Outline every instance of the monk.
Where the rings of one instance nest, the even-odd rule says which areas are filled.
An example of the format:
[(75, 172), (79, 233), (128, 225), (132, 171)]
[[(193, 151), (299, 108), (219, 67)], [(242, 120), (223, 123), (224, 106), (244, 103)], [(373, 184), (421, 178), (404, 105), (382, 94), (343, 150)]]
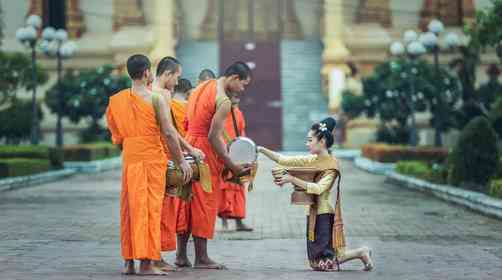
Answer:
[(197, 84), (199, 85), (204, 82), (211, 79), (215, 79), (216, 77), (216, 76), (212, 70), (208, 69), (203, 69), (200, 73), (198, 77), (198, 82)]
[(186, 223), (182, 234), (178, 234), (177, 262), (181, 267), (189, 263), (187, 256), (187, 243), (191, 233), (194, 237), (195, 253), (194, 267), (202, 269), (225, 269), (224, 265), (214, 262), (207, 254), (207, 240), (213, 238), (216, 218), (218, 210), (218, 195), (219, 183), (224, 166), (228, 167), (235, 175), (250, 171), (250, 166), (239, 165), (231, 161), (221, 136), (225, 126), (225, 122), (231, 107), (231, 102), (228, 96), (230, 92), (237, 93), (242, 93), (251, 80), (251, 70), (244, 62), (236, 62), (226, 69), (223, 77), (216, 80), (209, 80), (201, 84), (194, 90), (189, 99), (187, 112), (188, 124), (187, 139), (190, 144), (202, 150), (206, 156), (206, 162), (210, 167), (212, 187), (212, 192), (205, 192), (200, 183), (194, 182), (192, 186), (192, 200), (187, 203), (187, 207), (179, 210), (185, 211)]
[[(218, 215), (222, 219), (222, 223), (224, 230), (228, 230), (228, 219), (233, 219), (236, 223), (236, 231), (253, 231), (253, 229), (244, 224), (242, 220), (246, 217), (246, 189), (240, 185), (228, 182), (223, 182), (222, 179), (221, 184), (219, 211)], [(232, 96), (231, 100), (235, 116), (238, 131), (240, 136), (245, 136), (245, 120), (244, 115), (238, 106), (241, 99), (237, 96)], [(226, 120), (224, 134), (224, 139), (227, 143), (233, 140), (238, 136), (235, 130), (232, 114), (230, 113)]]
[(121, 252), (125, 262), (124, 274), (136, 274), (134, 260), (140, 260), (139, 275), (162, 275), (167, 274), (156, 267), (151, 262), (160, 260), (160, 234), (161, 212), (165, 189), (165, 179), (167, 159), (161, 139), (161, 135), (165, 137), (167, 146), (173, 159), (183, 172), (185, 183), (191, 179), (192, 171), (182, 154), (177, 133), (167, 117), (169, 113), (168, 98), (159, 98), (159, 105), (162, 115), (157, 122), (152, 102), (152, 92), (147, 88), (147, 84), (152, 80), (150, 60), (145, 56), (138, 54), (127, 58), (127, 70), (132, 82), (132, 87), (121, 91), (110, 98), (110, 102), (106, 112), (108, 127), (111, 133), (113, 143), (122, 146), (123, 167), (122, 172), (122, 188), (120, 200), (121, 230)]
[[(167, 117), (170, 123), (176, 130), (176, 134), (180, 145), (185, 153), (189, 154), (199, 159), (203, 159), (204, 153), (198, 149), (193, 147), (184, 139), (176, 122), (175, 111), (171, 111), (175, 101), (171, 97), (173, 92), (178, 83), (182, 70), (181, 65), (177, 59), (168, 56), (161, 59), (158, 64), (155, 79), (152, 85), (152, 89), (162, 94), (165, 98), (169, 102), (170, 106)], [(162, 207), (161, 224), (161, 251), (174, 251), (176, 248), (176, 228), (178, 216), (178, 211), (181, 202), (178, 198), (169, 195), (165, 195)], [(153, 263), (159, 269), (167, 272), (175, 270), (174, 266), (170, 265), (162, 259)], [(170, 155), (166, 153), (166, 157), (170, 160)]]
[(171, 103), (171, 109), (176, 127), (181, 136), (184, 137), (186, 136), (187, 123), (186, 120), (186, 112), (188, 101), (189, 96), (193, 89), (192, 85), (188, 79), (180, 79), (174, 90), (174, 94)]

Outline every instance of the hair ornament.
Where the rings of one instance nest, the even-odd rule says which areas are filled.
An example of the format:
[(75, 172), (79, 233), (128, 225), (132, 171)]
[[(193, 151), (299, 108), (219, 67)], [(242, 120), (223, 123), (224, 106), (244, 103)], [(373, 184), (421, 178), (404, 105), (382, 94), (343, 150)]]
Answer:
[(327, 131), (328, 130), (327, 127), (326, 123), (321, 122), (319, 125), (319, 130), (323, 132)]

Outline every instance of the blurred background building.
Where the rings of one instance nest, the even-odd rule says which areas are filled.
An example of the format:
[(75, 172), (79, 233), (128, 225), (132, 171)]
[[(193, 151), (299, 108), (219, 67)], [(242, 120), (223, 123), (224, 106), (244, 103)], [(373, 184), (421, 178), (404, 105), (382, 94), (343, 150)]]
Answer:
[[(350, 71), (347, 62), (352, 61), (359, 70), (359, 76), (370, 74), (374, 66), (388, 58), (389, 43), (399, 39), (404, 31), (409, 29), (424, 30), (432, 18), (441, 19), (448, 30), (456, 30), (460, 33), (463, 25), (473, 20), (475, 11), (490, 4), (490, 0), (414, 0), (410, 1), (386, 0), (15, 0), (0, 0), (3, 9), (4, 33), (3, 50), (18, 51), (23, 49), (14, 36), (29, 14), (41, 15), (44, 25), (67, 29), (70, 37), (77, 41), (79, 47), (76, 56), (64, 63), (66, 68), (84, 69), (110, 63), (122, 68), (128, 56), (135, 53), (146, 53), (154, 62), (167, 55), (177, 56), (183, 64), (183, 76), (195, 83), (197, 74), (205, 67), (219, 73), (234, 60), (246, 61), (254, 70), (254, 79), (241, 104), (248, 121), (248, 133), (259, 143), (275, 149), (292, 150), (302, 149), (306, 130), (312, 122), (340, 109), (341, 91), (346, 85), (345, 79)], [(376, 126), (374, 120), (358, 119), (347, 123), (346, 146), (358, 146), (370, 141)], [(41, 125), (45, 143), (54, 143), (55, 117), (46, 117)], [(66, 143), (76, 142), (77, 138), (73, 136), (81, 127), (65, 123)], [(496, 60), (495, 55), (483, 55), (479, 76), (484, 78), (486, 65)], [(55, 62), (40, 56), (43, 65), (53, 72), (56, 67)], [(428, 135), (428, 125), (425, 121), (421, 125), (424, 142), (433, 140)], [(446, 64), (449, 59), (448, 54), (441, 56), (441, 63)], [(41, 89), (38, 97), (42, 100), (45, 89)]]

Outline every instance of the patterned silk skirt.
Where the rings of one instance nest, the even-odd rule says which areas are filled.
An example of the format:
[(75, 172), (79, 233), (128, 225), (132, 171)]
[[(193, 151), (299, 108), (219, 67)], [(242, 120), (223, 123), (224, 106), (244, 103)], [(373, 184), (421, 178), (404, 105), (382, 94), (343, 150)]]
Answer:
[(315, 227), (315, 240), (311, 242), (308, 238), (308, 215), (307, 218), (307, 252), (309, 261), (312, 268), (317, 269), (320, 261), (334, 260), (336, 255), (333, 246), (332, 238), (333, 234), (334, 214), (321, 214), (317, 215)]

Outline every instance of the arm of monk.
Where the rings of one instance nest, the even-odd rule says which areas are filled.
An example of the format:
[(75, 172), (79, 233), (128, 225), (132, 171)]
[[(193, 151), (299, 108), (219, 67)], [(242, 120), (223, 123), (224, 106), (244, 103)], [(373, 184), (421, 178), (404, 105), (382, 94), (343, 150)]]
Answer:
[(112, 114), (111, 107), (108, 107), (106, 112), (107, 124), (109, 129), (111, 133), (112, 143), (119, 146), (120, 150), (122, 150), (122, 147), (123, 137), (120, 133), (117, 127)]
[(272, 160), (280, 165), (284, 166), (295, 167), (303, 167), (315, 161), (317, 156), (313, 155), (309, 155), (289, 156), (285, 156), (279, 153), (270, 150), (264, 147), (259, 147), (259, 152), (260, 152)]
[(174, 160), (176, 164), (180, 165), (184, 158), (181, 150), (179, 138), (181, 138), (173, 125), (171, 118), (168, 116), (171, 116), (170, 107), (168, 104), (170, 104), (169, 96), (166, 94), (161, 94), (162, 98), (159, 98), (160, 116), (159, 115), (161, 131), (164, 136), (165, 136), (167, 145), (170, 153)]
[(204, 160), (203, 159), (205, 158), (205, 154), (200, 150), (196, 148), (195, 148), (191, 145), (178, 133), (179, 140), (180, 144), (183, 149), (184, 150), (196, 158)]
[(234, 174), (238, 173), (241, 168), (237, 165), (232, 162), (229, 156), (226, 148), (224, 142), (220, 136), (223, 134), (226, 119), (231, 109), (231, 101), (228, 99), (219, 105), (216, 112), (213, 117), (208, 137), (209, 137), (209, 141), (219, 158), (223, 160), (225, 165), (226, 166), (231, 169)]

